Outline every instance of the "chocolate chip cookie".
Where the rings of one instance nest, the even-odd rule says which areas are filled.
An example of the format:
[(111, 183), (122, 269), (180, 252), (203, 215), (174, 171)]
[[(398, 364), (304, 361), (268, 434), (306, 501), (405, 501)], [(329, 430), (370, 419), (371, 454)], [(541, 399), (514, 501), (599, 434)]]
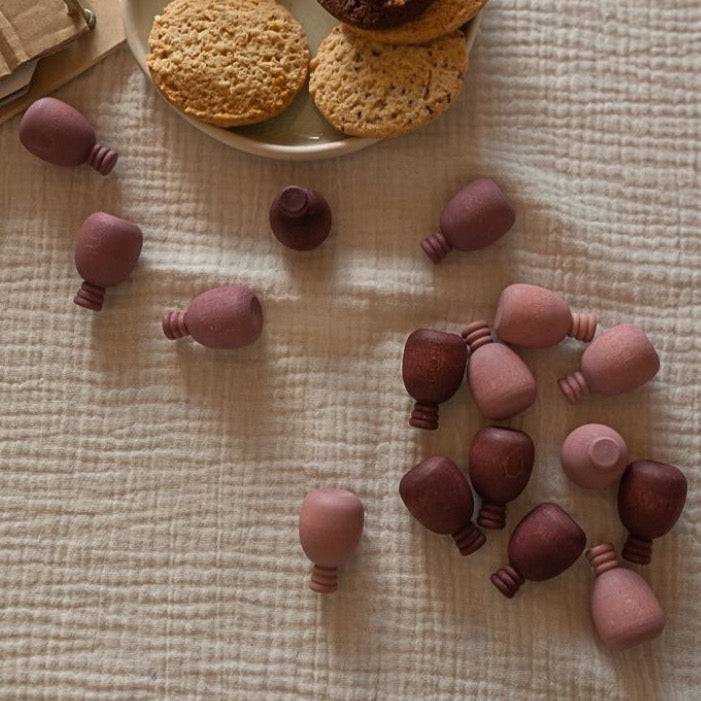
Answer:
[(391, 28), (400, 26), (420, 16), (434, 0), (319, 0), (320, 4), (330, 13), (343, 22), (364, 29), (374, 30)]

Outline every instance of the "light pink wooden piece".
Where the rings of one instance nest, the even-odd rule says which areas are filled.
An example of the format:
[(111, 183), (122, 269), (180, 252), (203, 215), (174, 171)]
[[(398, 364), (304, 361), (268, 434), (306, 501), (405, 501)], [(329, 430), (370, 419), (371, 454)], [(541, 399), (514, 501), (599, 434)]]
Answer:
[(591, 341), (595, 334), (597, 323), (596, 315), (590, 314), (572, 314), (568, 305), (562, 297), (548, 289), (535, 285), (518, 283), (510, 285), (503, 290), (499, 298), (494, 323), (494, 333), (501, 342), (525, 348), (546, 348), (556, 345), (566, 337), (570, 336), (587, 343)]
[(340, 489), (316, 489), (307, 494), (300, 510), (299, 529), (300, 542), (306, 555), (314, 564), (311, 575), (310, 588), (317, 593), (332, 593), (338, 588), (338, 567), (347, 560), (357, 547), (362, 534), (364, 522), (364, 507), (359, 498), (352, 492)]
[(614, 429), (602, 424), (590, 423), (578, 427), (567, 436), (561, 448), (561, 462), (564, 471), (570, 479), (580, 486), (589, 489), (604, 489), (619, 480), (629, 461), (628, 451), (624, 440)]
[(488, 323), (477, 320), (466, 327), (462, 334), (470, 350), (467, 371), (468, 382), (475, 401), (481, 413), (489, 419), (498, 420), (509, 418), (525, 410), (532, 405), (535, 400), (537, 392), (535, 380), (530, 370), (519, 356), (510, 348), (504, 344), (493, 341)]
[(595, 629), (602, 642), (608, 647), (615, 650), (627, 649), (658, 637), (663, 631), (665, 623), (664, 613), (654, 593), (646, 582), (638, 573), (620, 566), (617, 559), (613, 545), (606, 543), (587, 550), (586, 555), (594, 570), (595, 577), (591, 594), (591, 613)]
[(659, 370), (660, 364), (659, 357), (652, 344), (643, 330), (633, 324), (622, 324), (608, 330), (594, 340), (584, 351), (581, 358), (581, 369), (569, 376), (559, 380), (560, 389), (571, 403), (576, 403), (590, 393), (594, 393), (607, 396), (616, 395), (633, 390), (647, 382), (655, 376)]

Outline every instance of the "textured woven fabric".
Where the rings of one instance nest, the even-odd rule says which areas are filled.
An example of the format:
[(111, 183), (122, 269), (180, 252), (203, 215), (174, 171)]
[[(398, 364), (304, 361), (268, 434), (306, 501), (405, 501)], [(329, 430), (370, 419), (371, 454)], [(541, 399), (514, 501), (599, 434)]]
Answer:
[[(103, 140), (122, 152), (113, 176), (103, 179), (88, 168), (60, 170), (32, 158), (17, 142), (17, 118), (0, 128), (0, 250), (2, 445), (0, 452), (0, 698), (25, 699), (199, 699), (383, 701), (477, 699), (693, 699), (701, 695), (698, 649), (701, 558), (699, 520), (701, 251), (698, 167), (700, 16), (699, 1), (493, 0), (487, 9), (463, 95), (446, 117), (415, 134), (336, 161), (285, 165), (229, 151), (188, 126), (161, 101), (125, 48), (58, 93), (93, 119)], [(461, 558), (450, 539), (428, 533), (409, 517), (397, 494), (399, 478), (420, 457), (441, 452), (464, 464), (470, 438), (484, 423), (464, 387), (442, 410), (439, 432), (411, 431), (400, 369), (404, 339), (420, 324), (456, 330), (471, 319), (492, 315), (500, 288), (515, 280), (545, 285), (562, 292), (576, 310), (597, 312), (604, 327), (627, 320), (644, 325), (660, 352), (663, 369), (652, 383), (631, 395), (568, 406), (554, 380), (577, 363), (578, 344), (523, 354), (540, 383), (537, 404), (509, 424), (530, 432), (537, 445), (537, 469), (523, 496), (509, 508), (507, 527), (470, 558)], [(554, 581), (528, 584), (509, 602), (489, 585), (488, 575), (504, 562), (509, 529), (537, 502), (555, 499), (585, 527), (590, 543), (624, 540), (612, 492), (586, 492), (566, 481), (559, 466), (559, 445), (569, 429), (588, 421), (609, 422), (623, 434), (633, 454), (678, 464), (690, 478), (689, 502), (675, 530), (654, 545), (652, 564), (643, 570), (667, 613), (667, 628), (660, 640), (628, 652), (612, 654), (595, 642), (587, 606), (592, 577), (584, 557)], [(298, 545), (297, 511), (305, 492), (319, 484), (353, 488), (366, 503), (366, 529), (359, 551), (342, 570), (340, 592), (324, 599), (307, 590), (308, 564)], [(235, 352), (216, 352), (162, 337), (160, 315), (210, 286), (233, 280), (253, 284), (263, 301), (267, 324), (257, 345)], [(513, 199), (519, 216), (512, 232), (491, 248), (471, 254), (452, 253), (436, 268), (425, 259), (417, 244), (436, 224), (443, 202), (464, 182), (477, 175), (493, 175)], [(70, 302), (80, 282), (72, 264), (72, 242), (83, 218), (98, 208), (136, 220), (146, 234), (141, 264), (128, 282), (108, 291), (104, 311), (95, 316)], [(276, 191), (294, 181), (323, 191), (332, 204), (337, 225), (323, 248), (302, 256), (283, 249), (268, 231), (267, 209)]]

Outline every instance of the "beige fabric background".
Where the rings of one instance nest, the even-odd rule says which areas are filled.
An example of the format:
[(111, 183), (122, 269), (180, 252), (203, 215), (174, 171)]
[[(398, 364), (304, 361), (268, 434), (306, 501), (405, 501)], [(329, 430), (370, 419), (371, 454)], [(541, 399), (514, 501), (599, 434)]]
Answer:
[[(455, 699), (699, 699), (700, 500), (698, 491), (700, 346), (699, 129), (700, 14), (698, 1), (493, 0), (485, 15), (464, 95), (446, 118), (421, 132), (344, 159), (314, 164), (279, 164), (231, 152), (190, 128), (159, 100), (125, 48), (59, 93), (96, 121), (101, 135), (123, 153), (115, 175), (104, 180), (88, 169), (60, 170), (35, 160), (18, 145), (16, 118), (0, 129), (2, 360), (2, 448), (0, 452), (0, 697), (24, 699), (450, 700)], [(555, 581), (526, 585), (510, 603), (492, 590), (487, 576), (504, 561), (508, 531), (491, 535), (480, 552), (464, 560), (449, 540), (427, 533), (409, 518), (396, 492), (400, 477), (418, 458), (442, 452), (463, 463), (470, 438), (483, 423), (464, 388), (442, 411), (442, 429), (429, 436), (406, 427), (409, 402), (399, 377), (403, 341), (419, 324), (454, 330), (475, 317), (492, 314), (499, 290), (513, 280), (544, 284), (564, 293), (574, 307), (598, 312), (604, 326), (631, 320), (647, 328), (662, 356), (662, 369), (656, 381), (632, 395), (569, 407), (559, 395), (554, 378), (577, 362), (577, 345), (524, 355), (539, 380), (539, 402), (511, 425), (530, 431), (538, 447), (537, 469), (525, 494), (510, 508), (509, 528), (534, 504), (552, 498), (571, 511), (587, 531), (590, 544), (625, 537), (615, 512), (615, 493), (585, 493), (563, 479), (557, 453), (566, 431), (588, 420), (609, 422), (623, 433), (633, 453), (679, 464), (690, 478), (689, 504), (674, 531), (655, 545), (653, 564), (644, 571), (667, 612), (668, 626), (660, 641), (615, 655), (595, 643), (587, 608), (592, 575), (584, 558)], [(340, 592), (323, 600), (306, 589), (308, 566), (296, 539), (297, 509), (305, 492), (318, 484), (356, 489), (367, 507), (366, 531), (359, 552), (343, 570)], [(170, 343), (160, 334), (160, 312), (213, 285), (231, 281), (250, 282), (263, 298), (267, 324), (260, 342), (238, 353), (211, 352), (185, 342)], [(417, 241), (433, 228), (445, 199), (463, 182), (482, 173), (499, 179), (518, 208), (518, 225), (496, 246), (473, 254), (453, 255), (435, 269), (421, 254)], [(99, 207), (141, 223), (146, 239), (141, 265), (128, 283), (109, 291), (104, 313), (93, 315), (70, 303), (79, 281), (72, 265), (72, 240), (83, 217)], [(322, 249), (303, 257), (284, 250), (269, 234), (266, 210), (277, 189), (289, 182), (308, 183), (327, 194), (337, 219), (334, 234)]]

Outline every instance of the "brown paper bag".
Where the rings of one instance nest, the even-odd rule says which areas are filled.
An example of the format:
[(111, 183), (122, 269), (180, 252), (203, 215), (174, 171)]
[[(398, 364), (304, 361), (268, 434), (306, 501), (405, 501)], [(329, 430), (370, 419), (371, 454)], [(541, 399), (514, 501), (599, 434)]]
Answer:
[[(28, 94), (0, 107), (0, 124), (24, 110), (35, 100), (54, 91), (92, 66), (107, 55), (124, 41), (124, 31), (120, 13), (120, 0), (90, 0), (84, 4), (94, 10), (97, 17), (97, 23), (94, 30), (85, 32), (61, 51), (40, 60), (33, 77)], [(0, 15), (8, 16), (7, 7), (19, 5), (24, 7), (34, 4), (35, 0), (0, 0)], [(61, 21), (82, 22), (79, 17), (75, 19), (62, 15)], [(5, 47), (0, 39), (0, 54), (5, 55)], [(58, 0), (65, 13), (67, 9), (63, 0)], [(42, 0), (36, 5), (44, 5), (48, 0)], [(51, 0), (52, 5), (57, 0)]]
[(3, 0), (0, 4), (0, 79), (8, 75), (24, 63), (60, 50), (89, 29), (80, 15), (70, 16), (64, 0)]

